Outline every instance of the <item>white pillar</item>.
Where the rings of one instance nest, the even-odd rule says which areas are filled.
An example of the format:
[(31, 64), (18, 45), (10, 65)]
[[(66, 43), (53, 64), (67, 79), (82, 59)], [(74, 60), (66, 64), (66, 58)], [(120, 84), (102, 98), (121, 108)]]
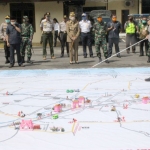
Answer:
[(139, 0), (139, 14), (142, 14), (142, 0)]

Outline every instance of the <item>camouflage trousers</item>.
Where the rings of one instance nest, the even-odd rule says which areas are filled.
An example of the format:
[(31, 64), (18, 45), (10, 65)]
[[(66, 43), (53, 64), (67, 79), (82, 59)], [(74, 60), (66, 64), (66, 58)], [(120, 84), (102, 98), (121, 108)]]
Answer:
[(29, 37), (22, 37), (22, 41), (20, 47), (21, 56), (24, 57), (25, 57), (25, 50), (27, 50), (27, 57), (30, 58), (31, 58), (32, 54), (31, 50), (32, 48), (32, 43), (31, 45)]
[(150, 42), (148, 42), (148, 47), (147, 56), (150, 57)]
[(96, 52), (98, 57), (101, 57), (101, 54), (100, 47), (102, 47), (105, 58), (107, 58), (108, 54), (107, 45), (106, 38), (101, 38), (103, 39), (96, 39), (95, 42), (95, 46)]

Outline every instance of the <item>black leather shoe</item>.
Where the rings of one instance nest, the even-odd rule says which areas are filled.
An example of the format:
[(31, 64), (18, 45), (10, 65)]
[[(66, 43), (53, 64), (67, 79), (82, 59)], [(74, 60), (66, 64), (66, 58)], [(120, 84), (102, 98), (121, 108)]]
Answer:
[(150, 78), (146, 78), (148, 79), (145, 79), (145, 81), (150, 81)]
[(92, 58), (94, 58), (94, 56), (92, 55), (89, 56)]
[(116, 56), (119, 58), (121, 58), (121, 55), (119, 54)]
[(28, 63), (32, 64), (33, 63), (30, 59), (29, 57), (27, 60), (27, 64)]
[(10, 63), (10, 62), (11, 61), (7, 60), (6, 59), (5, 64)]
[(10, 64), (9, 68), (12, 68), (13, 66), (14, 65)]
[(147, 63), (150, 63), (150, 57), (148, 57), (148, 59)]
[(101, 56), (100, 58), (99, 56), (99, 62), (103, 61), (102, 60)]
[(84, 58), (87, 58), (87, 55), (84, 55)]
[(106, 58), (105, 63), (109, 63), (108, 59), (106, 57), (105, 60)]
[(20, 67), (26, 67), (22, 64), (19, 64)]

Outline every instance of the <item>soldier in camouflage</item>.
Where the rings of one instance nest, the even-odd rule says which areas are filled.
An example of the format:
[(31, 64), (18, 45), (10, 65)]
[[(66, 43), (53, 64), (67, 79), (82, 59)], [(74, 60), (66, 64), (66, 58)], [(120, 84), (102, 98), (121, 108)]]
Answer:
[[(105, 22), (103, 22), (102, 17), (100, 14), (97, 18), (97, 22), (95, 24), (94, 22), (93, 29), (95, 32), (95, 47), (97, 55), (99, 59), (99, 63), (100, 62), (102, 61), (101, 56), (100, 47), (102, 47), (105, 58), (106, 60), (108, 56), (107, 45), (106, 38), (107, 26)], [(107, 60), (104, 62), (109, 63), (109, 61)]]
[(4, 43), (5, 59), (6, 58), (5, 64), (10, 63), (10, 59), (9, 61), (10, 55), (10, 51), (8, 45), (7, 47), (6, 34), (6, 30), (9, 23), (10, 25), (10, 16), (7, 15), (5, 18), (5, 22), (1, 24), (0, 29), (0, 39), (2, 39)]
[(23, 23), (21, 25), (22, 32), (21, 33), (22, 38), (21, 49), (20, 47), (21, 51), (21, 53), (23, 64), (25, 61), (25, 51), (27, 48), (27, 63), (32, 63), (30, 64), (34, 63), (30, 60), (32, 55), (31, 48), (32, 50), (32, 43), (33, 35), (34, 33), (33, 28), (31, 24), (29, 22), (28, 16), (23, 16)]

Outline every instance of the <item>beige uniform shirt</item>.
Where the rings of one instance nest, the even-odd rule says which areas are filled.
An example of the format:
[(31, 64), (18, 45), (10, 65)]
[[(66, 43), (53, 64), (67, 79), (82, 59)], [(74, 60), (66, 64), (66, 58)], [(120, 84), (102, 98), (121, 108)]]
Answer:
[(60, 27), (60, 32), (66, 32), (66, 24), (63, 20), (62, 23), (61, 21), (59, 25)]
[(6, 31), (8, 24), (6, 23), (2, 23), (0, 27), (0, 39), (2, 39), (6, 37)]
[(78, 41), (79, 41), (80, 28), (79, 25), (78, 21), (73, 22), (71, 21), (67, 21), (66, 26), (67, 24), (67, 42), (72, 42), (71, 37), (77, 37), (75, 41), (75, 42)]
[(47, 19), (45, 19), (41, 21), (40, 27), (44, 28), (43, 29), (43, 31), (48, 32), (53, 31), (54, 27), (54, 25), (53, 20), (47, 21), (45, 20)]

